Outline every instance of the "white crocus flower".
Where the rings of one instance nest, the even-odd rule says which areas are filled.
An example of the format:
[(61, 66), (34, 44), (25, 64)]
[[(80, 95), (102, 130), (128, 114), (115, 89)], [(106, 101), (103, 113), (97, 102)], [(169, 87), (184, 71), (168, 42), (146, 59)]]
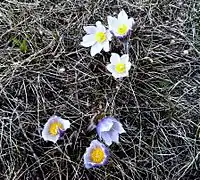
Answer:
[(58, 139), (59, 139), (63, 136), (65, 131), (66, 131), (66, 129), (70, 128), (70, 122), (67, 120), (62, 119), (62, 118), (55, 115), (51, 117), (50, 117), (46, 123), (42, 132), (42, 136), (45, 141), (51, 141), (55, 143), (56, 143)]
[(122, 38), (127, 37), (125, 36), (129, 35), (130, 31), (131, 31), (133, 26), (135, 23), (134, 19), (133, 18), (129, 18), (128, 20), (128, 16), (124, 10), (123, 10), (118, 14), (118, 18), (117, 18), (110, 16), (107, 17), (108, 22), (109, 26), (109, 30), (117, 37)]
[(131, 67), (131, 63), (129, 62), (129, 58), (128, 54), (122, 55), (121, 57), (117, 54), (116, 53), (112, 53), (110, 60), (111, 63), (107, 65), (107, 70), (111, 72), (114, 78), (120, 78), (125, 77), (129, 75), (129, 71)]
[(110, 49), (109, 45), (109, 41), (111, 41), (112, 35), (109, 30), (106, 30), (106, 29), (102, 24), (100, 21), (96, 22), (96, 27), (94, 26), (85, 26), (84, 29), (86, 32), (88, 34), (83, 37), (83, 42), (82, 40), (81, 45), (85, 47), (90, 47), (91, 45), (91, 52), (90, 50), (91, 56), (95, 56), (96, 54), (101, 52), (102, 48), (105, 52), (108, 52)]

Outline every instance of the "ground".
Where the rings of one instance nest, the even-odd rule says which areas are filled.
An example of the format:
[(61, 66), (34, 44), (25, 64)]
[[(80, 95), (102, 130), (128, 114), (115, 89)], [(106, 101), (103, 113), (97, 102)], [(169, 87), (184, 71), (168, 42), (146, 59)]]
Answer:
[[(91, 0), (2, 0), (0, 4), (0, 140), (0, 179), (11, 180), (31, 179), (36, 180), (50, 179), (89, 180), (93, 179), (98, 180), (200, 180), (200, 103), (200, 4), (198, 0), (102, 0), (95, 1)], [(108, 15), (116, 16), (123, 8), (129, 17), (133, 17), (136, 22), (129, 44), (129, 53), (132, 66), (129, 77), (116, 81), (106, 69), (111, 53), (102, 52), (94, 57), (90, 56), (89, 48), (82, 47), (80, 43), (84, 34), (83, 25), (92, 25), (99, 20), (105, 23)], [(120, 144), (115, 144), (110, 147), (111, 155), (108, 166), (97, 169), (85, 169), (83, 163), (83, 155), (91, 140), (97, 138), (95, 131), (88, 132), (88, 127), (96, 116), (102, 113), (116, 117), (123, 125), (127, 133), (120, 136)], [(56, 144), (44, 141), (41, 136), (41, 131), (48, 118), (54, 114), (57, 114), (71, 122), (71, 128), (66, 133), (63, 139)], [(111, 51), (123, 54), (123, 49), (121, 45), (113, 41)]]

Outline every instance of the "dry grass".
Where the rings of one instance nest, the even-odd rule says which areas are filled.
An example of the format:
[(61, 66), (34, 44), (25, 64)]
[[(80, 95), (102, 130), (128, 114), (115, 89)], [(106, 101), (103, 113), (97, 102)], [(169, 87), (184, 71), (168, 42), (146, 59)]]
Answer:
[[(27, 179), (42, 180), (46, 179), (95, 180), (195, 180), (200, 179), (200, 143), (199, 136), (200, 112), (200, 23), (200, 4), (198, 0), (100, 0), (96, 1), (90, 0), (26, 0), (3, 0), (0, 4), (0, 131), (0, 179), (10, 180)], [(131, 70), (129, 78), (125, 78), (121, 81), (115, 81), (104, 67), (109, 61), (110, 53), (103, 53), (92, 58), (89, 54), (89, 49), (79, 46), (83, 34), (83, 25), (92, 24), (99, 20), (106, 22), (106, 16), (119, 12), (122, 8), (137, 21), (137, 27), (131, 38), (130, 45), (130, 56), (135, 68)], [(96, 170), (86, 170), (83, 166), (83, 155), (87, 146), (95, 136), (95, 132), (86, 132), (91, 119), (101, 110), (116, 117), (123, 123), (127, 133), (121, 136), (121, 145), (111, 145), (112, 154), (109, 165)], [(58, 144), (44, 141), (41, 137), (41, 129), (48, 118), (54, 114), (60, 114), (63, 118), (71, 120), (72, 127)], [(26, 40), (28, 49), (21, 52), (17, 42), (13, 43), (13, 38), (18, 41)], [(112, 52), (123, 53), (121, 46), (113, 45)], [(64, 73), (59, 70), (65, 68)]]

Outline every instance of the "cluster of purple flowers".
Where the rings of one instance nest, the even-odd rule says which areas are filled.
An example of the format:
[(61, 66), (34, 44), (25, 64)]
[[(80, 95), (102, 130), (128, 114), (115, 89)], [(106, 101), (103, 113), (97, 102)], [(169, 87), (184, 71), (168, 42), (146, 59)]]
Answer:
[[(85, 154), (84, 155), (84, 164), (86, 168), (99, 167), (108, 163), (108, 159), (110, 154), (108, 148), (105, 146), (111, 146), (112, 142), (119, 143), (119, 136), (120, 134), (125, 132), (124, 128), (123, 128), (121, 123), (114, 118), (112, 117), (105, 117), (99, 121), (96, 127), (96, 131), (100, 140), (103, 140), (106, 145), (105, 145), (104, 144), (97, 140), (93, 140), (90, 144), (90, 145), (86, 150)], [(65, 131), (69, 128), (70, 128), (70, 122), (67, 120), (65, 120), (60, 117), (54, 115), (46, 123), (42, 132), (42, 137), (47, 141), (51, 141), (55, 143), (63, 136)]]
[[(108, 146), (109, 146), (113, 143), (111, 142), (119, 143), (119, 134), (124, 133), (125, 131), (121, 123), (114, 118), (112, 117), (105, 117), (99, 121), (96, 127), (96, 129), (99, 139), (104, 141), (104, 143)], [(86, 168), (97, 167), (104, 165), (108, 162), (109, 155), (109, 151), (107, 147), (102, 143), (97, 140), (93, 140), (90, 145), (87, 149), (85, 154), (84, 155), (84, 163)]]
[[(81, 45), (85, 47), (91, 47), (90, 54), (94, 56), (102, 51), (102, 49), (107, 53), (110, 49), (109, 43), (114, 35), (116, 37), (120, 40), (124, 40), (131, 35), (132, 28), (135, 23), (133, 18), (128, 18), (128, 16), (124, 10), (119, 13), (117, 18), (110, 16), (107, 17), (108, 25), (108, 29), (99, 21), (96, 22), (96, 26), (85, 26), (84, 29), (87, 34), (83, 38)], [(114, 118), (108, 116), (100, 119), (95, 127), (99, 140), (94, 140), (91, 142), (84, 155), (84, 164), (87, 169), (92, 168), (99, 167), (108, 163), (108, 160), (110, 155), (108, 147), (113, 143), (119, 143), (119, 135), (122, 133), (126, 133), (120, 122)], [(62, 137), (67, 129), (70, 128), (70, 122), (59, 117), (54, 115), (46, 123), (42, 132), (42, 137), (46, 140), (51, 141), (55, 143)], [(125, 48), (126, 54), (121, 56), (116, 53), (111, 53), (110, 62), (106, 67), (109, 72), (111, 72), (114, 78), (121, 78), (125, 77), (129, 75), (129, 71), (131, 67), (131, 62), (129, 62), (128, 48)]]

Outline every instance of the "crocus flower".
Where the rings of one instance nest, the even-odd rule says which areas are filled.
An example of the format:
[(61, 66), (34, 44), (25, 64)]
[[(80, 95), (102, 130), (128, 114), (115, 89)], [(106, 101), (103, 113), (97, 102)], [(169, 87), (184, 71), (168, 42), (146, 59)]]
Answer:
[(55, 115), (51, 117), (50, 117), (46, 123), (42, 132), (42, 137), (47, 141), (51, 141), (55, 143), (57, 142), (57, 140), (63, 136), (66, 129), (70, 128), (70, 122), (67, 120), (62, 119), (62, 118)]
[(121, 123), (114, 118), (112, 117), (105, 117), (98, 123), (96, 128), (99, 138), (104, 140), (105, 144), (107, 144), (109, 146), (114, 142), (119, 143), (119, 134), (123, 133), (125, 132), (124, 128), (123, 128)]
[(116, 78), (120, 78), (125, 77), (129, 75), (129, 71), (131, 67), (131, 63), (129, 62), (129, 58), (128, 54), (122, 55), (121, 57), (117, 54), (116, 53), (112, 53), (111, 56), (110, 61), (111, 63), (107, 65), (107, 70), (112, 73), (113, 77)]
[(101, 52), (102, 48), (105, 52), (108, 52), (110, 49), (109, 45), (109, 41), (111, 41), (112, 35), (109, 30), (105, 30), (107, 29), (102, 25), (103, 24), (99, 21), (96, 22), (96, 27), (94, 26), (85, 26), (84, 29), (86, 32), (88, 34), (83, 37), (83, 42), (82, 40), (81, 45), (85, 47), (90, 47), (91, 45), (91, 52), (90, 50), (91, 56), (95, 56), (96, 54)]
[(84, 155), (84, 164), (87, 169), (94, 167), (94, 168), (102, 166), (107, 164), (108, 163), (109, 153), (109, 152), (105, 145), (101, 143), (97, 140), (93, 140), (90, 144), (90, 145), (86, 150), (85, 154)]
[(132, 29), (132, 28), (135, 23), (133, 18), (129, 18), (128, 20), (128, 16), (124, 10), (123, 10), (118, 14), (118, 18), (117, 18), (110, 16), (107, 17), (109, 28), (109, 29), (116, 37), (123, 38), (127, 36), (129, 34)]

